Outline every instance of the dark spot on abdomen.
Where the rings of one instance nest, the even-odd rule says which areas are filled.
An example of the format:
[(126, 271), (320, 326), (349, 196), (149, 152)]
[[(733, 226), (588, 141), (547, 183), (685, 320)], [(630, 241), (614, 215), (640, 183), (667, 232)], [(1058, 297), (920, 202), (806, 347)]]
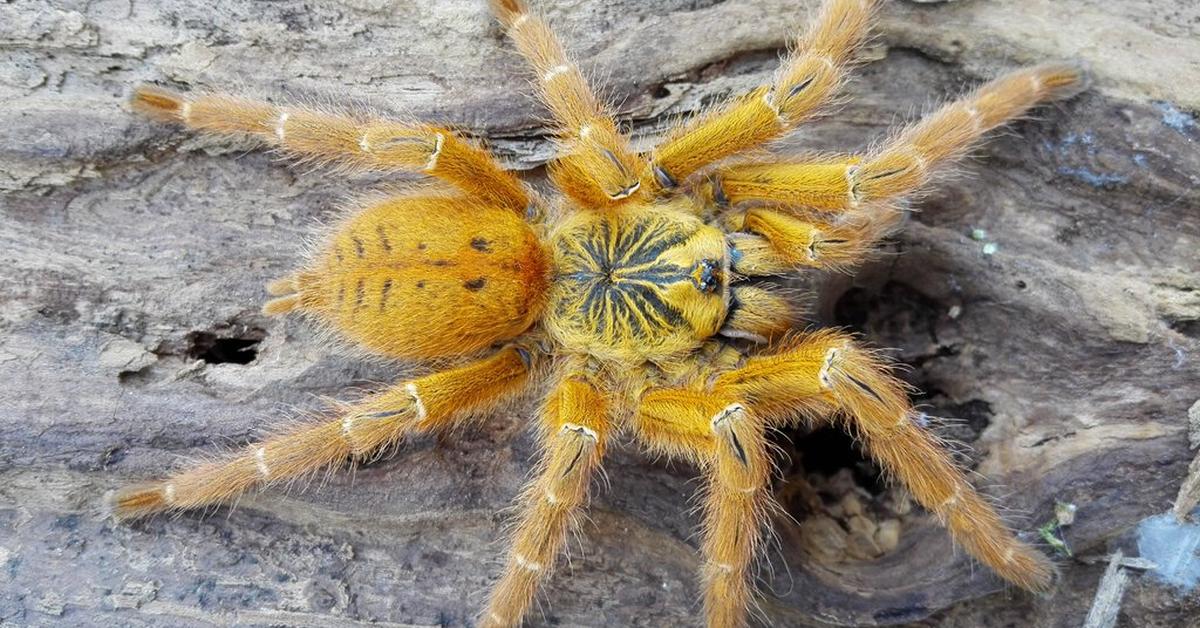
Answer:
[(383, 225), (377, 225), (377, 233), (381, 247), (389, 253), (392, 249), (391, 244)]
[(486, 284), (486, 278), (482, 277), (470, 280), (463, 283), (463, 287), (472, 292), (481, 290)]
[(416, 283), (416, 287), (422, 290), (425, 286), (425, 282), (426, 281), (422, 280)]
[(491, 253), (490, 243), (487, 239), (480, 237), (476, 237), (471, 240), (470, 244), (473, 249), (485, 253)]
[(381, 311), (386, 308), (387, 300), (394, 281), (387, 279), (382, 286), (381, 291), (379, 307)]

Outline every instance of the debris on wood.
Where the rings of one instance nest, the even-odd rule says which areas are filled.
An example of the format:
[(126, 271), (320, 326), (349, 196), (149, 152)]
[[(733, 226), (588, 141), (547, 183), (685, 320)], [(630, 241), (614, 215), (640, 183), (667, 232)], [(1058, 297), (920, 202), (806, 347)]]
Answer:
[(1112, 556), (1100, 582), (1090, 610), (1084, 623), (1084, 628), (1112, 628), (1116, 625), (1124, 592), (1128, 584), (1129, 579), (1125, 569), (1122, 564), (1123, 554), (1119, 549)]
[(1060, 502), (1055, 502), (1055, 517), (1038, 528), (1039, 535), (1058, 553), (1070, 558), (1073, 554), (1062, 535), (1062, 528), (1074, 523), (1077, 508), (1075, 504)]
[[(1173, 507), (1173, 512), (1179, 521), (1184, 521), (1200, 502), (1200, 451), (1189, 465), (1187, 476), (1181, 486)], [(1188, 409), (1189, 435), (1189, 444), (1192, 449), (1200, 449), (1200, 399)]]

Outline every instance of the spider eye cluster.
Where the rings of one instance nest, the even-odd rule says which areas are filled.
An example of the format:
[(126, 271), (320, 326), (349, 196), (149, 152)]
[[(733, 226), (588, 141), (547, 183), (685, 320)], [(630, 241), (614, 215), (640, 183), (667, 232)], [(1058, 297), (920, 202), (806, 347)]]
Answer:
[(703, 292), (708, 293), (714, 293), (720, 288), (723, 283), (720, 262), (712, 259), (703, 259), (698, 263), (694, 274), (696, 286)]

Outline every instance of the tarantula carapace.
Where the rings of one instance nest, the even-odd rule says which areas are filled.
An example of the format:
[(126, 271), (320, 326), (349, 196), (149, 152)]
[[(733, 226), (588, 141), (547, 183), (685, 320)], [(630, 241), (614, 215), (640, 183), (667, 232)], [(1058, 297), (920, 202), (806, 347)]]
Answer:
[(369, 115), (270, 104), (222, 95), (185, 95), (143, 86), (132, 97), (136, 110), (206, 132), (251, 135), (298, 159), (331, 163), (348, 169), (424, 173), (442, 184), (369, 202), (343, 223), (302, 271), (271, 284), (266, 313), (305, 312), (378, 355), (436, 362), (446, 369), (403, 382), (338, 410), (328, 420), (279, 434), (232, 457), (184, 471), (166, 480), (125, 489), (114, 497), (118, 516), (133, 517), (224, 502), (247, 490), (371, 454), (417, 432), (446, 430), (544, 384), (547, 394), (535, 422), (542, 447), (542, 466), (526, 490), (507, 565), (479, 619), (483, 625), (520, 624), (542, 579), (551, 571), (611, 440), (629, 433), (649, 450), (693, 461), (706, 476), (701, 547), (707, 622), (714, 626), (744, 625), (754, 594), (750, 567), (762, 544), (771, 506), (768, 429), (804, 420), (841, 420), (885, 470), (941, 519), (965, 550), (1015, 585), (1038, 592), (1049, 588), (1053, 571), (1049, 560), (1012, 534), (922, 422), (884, 360), (841, 331), (796, 332), (797, 311), (790, 299), (750, 279), (814, 269), (845, 269), (862, 259), (896, 222), (898, 198), (921, 188), (935, 168), (962, 154), (983, 134), (1045, 100), (1069, 96), (1081, 88), (1084, 76), (1074, 65), (1048, 65), (1013, 72), (936, 111), (866, 154), (776, 158), (754, 152), (816, 113), (841, 86), (870, 25), (878, 0), (827, 0), (782, 63), (774, 81), (678, 127), (647, 154), (638, 154), (543, 21), (520, 0), (491, 0), (491, 8), (535, 70), (541, 98), (554, 117), (559, 151), (548, 172), (561, 197), (540, 198), (486, 153), (446, 128), (392, 121)]

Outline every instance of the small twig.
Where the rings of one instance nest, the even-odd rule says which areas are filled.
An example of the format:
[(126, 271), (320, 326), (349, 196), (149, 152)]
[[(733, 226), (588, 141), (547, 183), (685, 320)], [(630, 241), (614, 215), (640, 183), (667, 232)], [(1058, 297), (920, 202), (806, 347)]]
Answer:
[(1090, 610), (1084, 624), (1084, 628), (1112, 628), (1116, 624), (1124, 591), (1128, 583), (1128, 576), (1122, 564), (1124, 558), (1121, 551), (1117, 550), (1109, 560), (1109, 564), (1100, 582)]
[[(1146, 571), (1158, 569), (1158, 564), (1148, 559), (1137, 557), (1124, 557), (1120, 559), (1121, 567), (1142, 571)], [(1090, 565), (1100, 563), (1111, 563), (1116, 559), (1116, 555), (1094, 555), (1092, 556), (1080, 557), (1076, 558), (1079, 562)]]

